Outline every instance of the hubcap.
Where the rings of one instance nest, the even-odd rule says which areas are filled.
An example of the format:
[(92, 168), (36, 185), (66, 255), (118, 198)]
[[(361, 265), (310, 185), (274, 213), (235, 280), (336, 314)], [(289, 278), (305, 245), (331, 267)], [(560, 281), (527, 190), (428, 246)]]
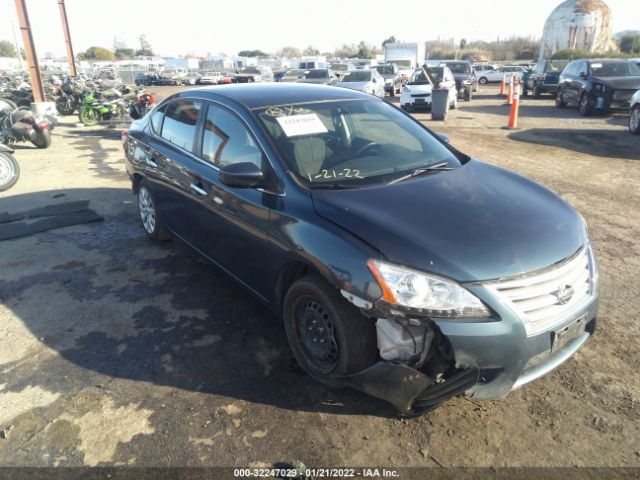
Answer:
[(7, 184), (12, 180), (15, 175), (15, 170), (12, 162), (9, 161), (4, 155), (0, 155), (0, 186)]
[(138, 196), (138, 204), (139, 212), (144, 228), (148, 234), (154, 234), (156, 223), (156, 216), (154, 204), (148, 191), (145, 187), (141, 187)]
[(334, 336), (334, 327), (329, 312), (316, 299), (308, 298), (300, 302), (296, 312), (296, 327), (299, 343), (307, 358), (308, 362), (312, 364), (314, 368), (318, 370), (322, 373), (328, 373), (332, 371), (336, 368), (338, 361), (338, 346)]
[(640, 125), (640, 108), (636, 108), (631, 112), (630, 119), (630, 124), (631, 130), (635, 132), (639, 129)]

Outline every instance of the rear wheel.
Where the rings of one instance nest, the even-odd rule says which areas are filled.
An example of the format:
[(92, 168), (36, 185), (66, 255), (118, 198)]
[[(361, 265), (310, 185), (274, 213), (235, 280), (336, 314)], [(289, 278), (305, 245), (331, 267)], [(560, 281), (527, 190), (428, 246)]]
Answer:
[(42, 149), (47, 148), (51, 145), (51, 133), (47, 130), (42, 130), (36, 134), (32, 142), (35, 146)]
[(0, 191), (5, 191), (11, 188), (18, 180), (20, 173), (19, 165), (13, 156), (7, 152), (0, 152)]
[(629, 132), (636, 135), (640, 135), (640, 105), (635, 105), (631, 110), (629, 118)]
[(309, 275), (298, 280), (292, 285), (287, 293), (284, 304), (284, 325), (288, 340), (294, 356), (301, 367), (318, 380), (330, 383), (332, 375), (345, 375), (359, 372), (373, 364), (377, 357), (377, 345), (375, 325), (372, 320), (367, 318), (354, 306), (339, 295), (338, 291), (317, 275)]
[(533, 91), (533, 97), (536, 98), (536, 99), (541, 97), (542, 93), (542, 89), (539, 84), (534, 84)]
[(155, 201), (149, 189), (146, 181), (142, 180), (138, 188), (137, 200), (139, 215), (144, 229), (150, 239), (155, 242), (160, 242), (168, 240), (170, 236), (166, 228), (162, 219), (157, 210)]
[(73, 104), (73, 102), (66, 99), (58, 99), (56, 102), (56, 109), (60, 115), (72, 115), (75, 111), (75, 107)]
[(489, 80), (485, 77), (480, 77), (479, 82), (479, 83), (483, 85), (487, 83), (488, 81)]

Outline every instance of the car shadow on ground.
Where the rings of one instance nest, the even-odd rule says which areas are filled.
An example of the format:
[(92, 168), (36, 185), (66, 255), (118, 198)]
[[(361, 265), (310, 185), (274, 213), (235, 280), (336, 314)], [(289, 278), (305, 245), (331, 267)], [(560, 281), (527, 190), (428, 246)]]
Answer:
[(615, 159), (640, 160), (640, 150), (637, 143), (637, 139), (621, 128), (619, 131), (609, 130), (600, 131), (595, 129), (569, 129), (547, 128), (535, 128), (518, 131), (507, 134), (507, 138), (518, 141), (563, 148), (584, 154)]
[[(21, 372), (21, 361), (15, 362), (14, 379), (23, 389), (25, 383), (63, 389), (65, 384), (102, 383), (109, 379), (96, 380), (96, 373), (110, 377), (144, 382), (212, 395), (213, 405), (235, 399), (276, 406), (288, 410), (396, 417), (395, 411), (385, 403), (356, 391), (329, 389), (305, 374), (292, 358), (281, 322), (228, 276), (176, 240), (159, 245), (149, 242), (139, 223), (129, 189), (40, 191), (33, 199), (29, 193), (0, 200), (0, 211), (15, 212), (28, 207), (63, 201), (91, 199), (89, 207), (106, 216), (104, 222), (46, 232), (30, 238), (0, 242), (5, 254), (13, 255), (12, 262), (26, 261), (19, 252), (25, 252), (24, 242), (36, 242), (46, 248), (29, 252), (28, 274), (18, 267), (13, 271), (6, 270), (0, 280), (0, 299), (13, 314), (28, 327), (33, 337), (59, 353), (43, 367)], [(47, 315), (34, 315), (34, 303), (47, 302)], [(44, 299), (33, 292), (49, 292)], [(12, 371), (10, 363), (4, 371)], [(112, 207), (100, 209), (111, 202)]]

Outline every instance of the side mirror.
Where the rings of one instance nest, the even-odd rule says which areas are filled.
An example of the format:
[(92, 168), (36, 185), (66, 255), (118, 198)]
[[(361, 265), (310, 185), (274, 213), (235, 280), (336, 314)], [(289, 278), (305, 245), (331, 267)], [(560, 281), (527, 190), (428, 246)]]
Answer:
[(579, 75), (580, 78), (586, 78), (587, 76), (586, 72), (580, 72)]
[(219, 177), (221, 182), (231, 187), (244, 188), (252, 188), (257, 186), (263, 181), (263, 174), (260, 168), (252, 162), (241, 162), (223, 166), (220, 170)]
[(450, 142), (450, 140), (448, 136), (444, 134), (440, 133), (436, 133), (436, 134), (444, 143), (449, 144)]

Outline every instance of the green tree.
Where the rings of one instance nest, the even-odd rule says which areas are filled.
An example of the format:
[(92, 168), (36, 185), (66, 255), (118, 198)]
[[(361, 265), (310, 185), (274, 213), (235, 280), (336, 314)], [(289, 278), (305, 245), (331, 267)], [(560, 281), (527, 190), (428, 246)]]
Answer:
[(143, 56), (153, 56), (154, 54), (151, 45), (148, 41), (146, 37), (147, 36), (143, 34), (138, 37), (139, 39), (140, 45), (140, 49), (136, 51), (136, 55)]
[(267, 57), (270, 55), (258, 49), (254, 49), (256, 50), (245, 50), (238, 52), (238, 56), (243, 57)]
[(368, 59), (373, 58), (374, 54), (374, 53), (370, 45), (367, 44), (363, 41), (361, 41), (358, 46), (357, 53), (357, 57), (363, 59)]
[(308, 56), (315, 56), (320, 55), (320, 51), (316, 48), (312, 46), (308, 46), (303, 52), (303, 55)]
[(115, 49), (114, 53), (117, 59), (129, 59), (134, 57), (135, 53), (134, 49), (125, 47), (123, 48), (119, 48)]
[(395, 43), (398, 41), (395, 36), (392, 35), (383, 41), (381, 45), (382, 45), (383, 48), (388, 43)]
[(10, 42), (6, 40), (0, 40), (0, 57), (8, 57), (15, 58), (18, 56), (14, 45)]
[(283, 57), (290, 58), (296, 58), (301, 56), (301, 53), (299, 49), (294, 47), (288, 46), (287, 47), (283, 47), (278, 53), (278, 55)]
[(463, 50), (466, 48), (467, 44), (467, 40), (464, 38), (460, 40), (459, 47), (462, 51)]
[(334, 56), (338, 58), (353, 58), (357, 57), (358, 51), (357, 47), (353, 44), (351, 45), (343, 44), (342, 46), (336, 49), (333, 53)]
[(620, 50), (625, 53), (632, 54), (640, 53), (640, 35), (635, 34), (633, 35), (625, 35), (620, 38), (619, 43)]
[(86, 51), (79, 54), (78, 57), (81, 60), (97, 60), (108, 61), (115, 60), (115, 56), (113, 52), (106, 48), (102, 47), (95, 46), (87, 49)]

